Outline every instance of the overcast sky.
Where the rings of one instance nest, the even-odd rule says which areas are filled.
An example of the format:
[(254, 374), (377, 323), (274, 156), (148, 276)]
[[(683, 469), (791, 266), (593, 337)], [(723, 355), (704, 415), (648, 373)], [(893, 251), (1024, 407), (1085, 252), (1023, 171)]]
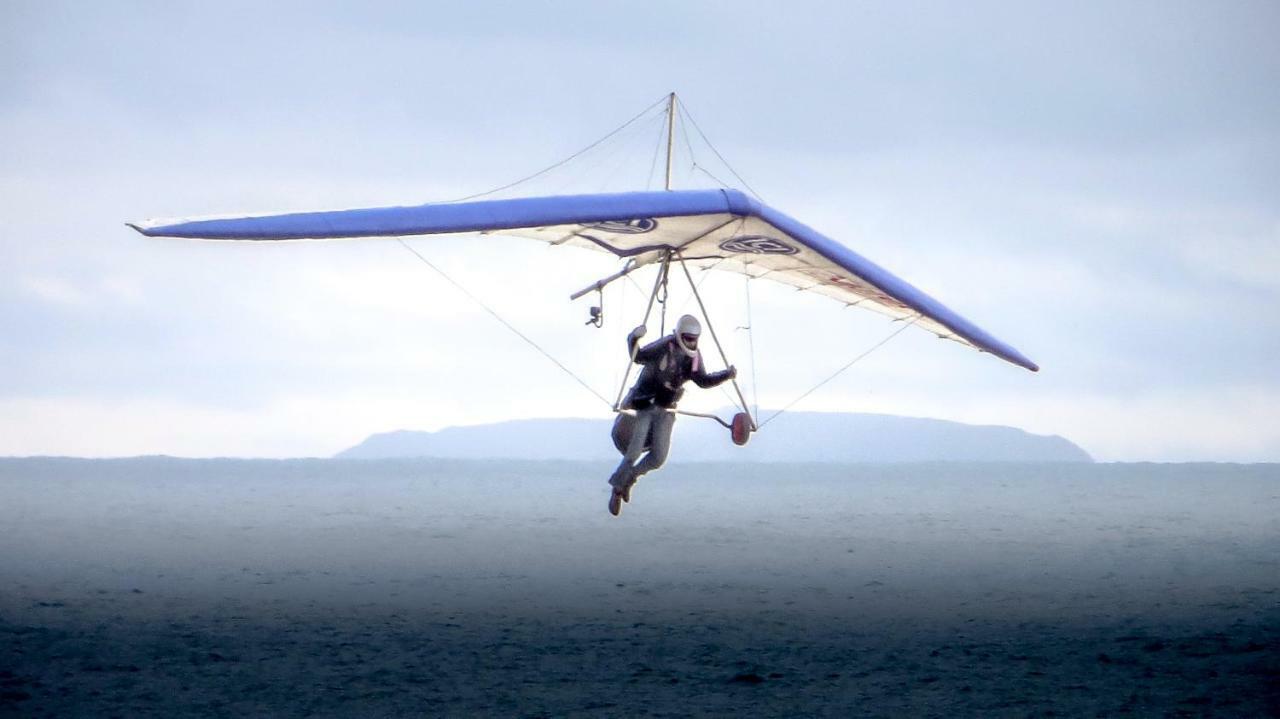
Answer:
[[(488, 190), (550, 165), (606, 133), (673, 89), (737, 171), (771, 204), (898, 273), (1041, 364), (1039, 375), (910, 329), (796, 407), (803, 410), (880, 412), (1007, 425), (1068, 437), (1102, 460), (1280, 461), (1280, 6), (1273, 2), (1031, 3), (297, 3), (63, 3), (1, 1), (0, 16), (0, 454), (301, 456), (333, 454), (375, 432), (542, 416), (608, 416), (607, 408), (391, 240), (255, 245), (143, 239), (122, 224), (151, 217), (423, 203)], [(606, 297), (606, 328), (583, 328), (587, 306), (566, 296), (617, 267), (606, 255), (496, 236), (412, 239), (412, 244), (610, 397), (625, 363), (623, 336), (642, 311), (640, 292), (622, 283)], [(896, 328), (883, 318), (758, 282), (751, 284), (756, 372), (745, 330), (745, 282), (729, 275), (708, 281), (717, 325), (762, 407), (780, 407)], [(582, 161), (518, 190), (536, 192), (642, 189), (659, 136), (656, 115)], [(679, 186), (708, 182), (692, 161), (728, 178), (704, 145), (689, 142), (677, 166)], [(692, 406), (727, 406), (724, 394), (692, 392)]]

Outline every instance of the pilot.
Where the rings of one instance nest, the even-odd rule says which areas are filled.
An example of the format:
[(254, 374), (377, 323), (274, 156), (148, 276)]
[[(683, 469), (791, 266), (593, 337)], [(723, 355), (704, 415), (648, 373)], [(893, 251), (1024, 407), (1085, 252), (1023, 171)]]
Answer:
[[(636, 327), (627, 337), (628, 351), (643, 368), (635, 384), (626, 395), (620, 407), (635, 411), (623, 459), (609, 480), (613, 490), (608, 504), (611, 515), (619, 515), (622, 502), (629, 502), (631, 490), (638, 477), (661, 466), (667, 458), (675, 416), (675, 408), (683, 393), (683, 385), (690, 379), (701, 388), (712, 388), (736, 377), (736, 369), (733, 365), (719, 372), (707, 373), (697, 346), (701, 330), (700, 322), (692, 315), (683, 315), (677, 322), (673, 333), (637, 350), (637, 344), (647, 331), (644, 325)], [(631, 419), (623, 414), (619, 421)]]

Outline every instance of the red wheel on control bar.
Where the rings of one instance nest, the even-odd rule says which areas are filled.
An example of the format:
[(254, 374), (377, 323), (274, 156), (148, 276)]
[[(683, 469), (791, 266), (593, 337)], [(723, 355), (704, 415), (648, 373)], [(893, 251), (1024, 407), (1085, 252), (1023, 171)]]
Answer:
[(750, 416), (744, 412), (740, 412), (734, 415), (731, 425), (731, 434), (732, 440), (736, 445), (743, 446), (749, 441), (752, 429), (752, 424)]

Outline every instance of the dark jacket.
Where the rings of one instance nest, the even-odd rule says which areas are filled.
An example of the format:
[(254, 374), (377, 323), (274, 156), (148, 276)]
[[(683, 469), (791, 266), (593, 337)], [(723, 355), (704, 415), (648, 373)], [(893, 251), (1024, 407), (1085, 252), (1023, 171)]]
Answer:
[[(667, 335), (636, 351), (634, 362), (644, 365), (639, 377), (623, 401), (623, 407), (630, 409), (645, 409), (655, 404), (666, 409), (674, 408), (682, 396), (684, 383), (692, 379), (701, 388), (712, 388), (729, 379), (729, 370), (712, 373), (706, 372), (700, 353), (692, 358), (681, 350), (674, 335)], [(628, 335), (628, 352), (634, 351), (636, 339)]]

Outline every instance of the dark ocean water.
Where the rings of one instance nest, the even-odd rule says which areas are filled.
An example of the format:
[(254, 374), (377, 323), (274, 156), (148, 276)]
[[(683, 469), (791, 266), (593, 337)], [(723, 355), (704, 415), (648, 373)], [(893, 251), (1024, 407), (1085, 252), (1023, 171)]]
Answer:
[(1266, 716), (1280, 713), (1280, 465), (917, 464), (913, 465), (690, 465), (670, 467), (642, 481), (620, 519), (606, 514), (606, 464), (549, 462), (126, 460), (10, 459), (0, 465), (0, 714), (43, 716), (668, 716), (744, 714), (755, 716)]

